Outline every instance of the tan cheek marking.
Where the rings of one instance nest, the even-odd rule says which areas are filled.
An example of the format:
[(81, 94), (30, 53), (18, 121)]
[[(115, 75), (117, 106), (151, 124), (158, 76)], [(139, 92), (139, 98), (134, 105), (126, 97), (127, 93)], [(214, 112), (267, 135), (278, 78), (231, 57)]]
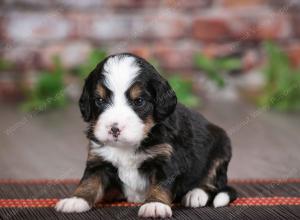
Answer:
[(140, 85), (136, 84), (137, 85), (133, 85), (130, 89), (130, 90), (129, 94), (131, 99), (133, 100), (138, 98), (139, 97), (140, 97), (142, 90)]
[(149, 132), (154, 125), (154, 121), (152, 115), (151, 115), (147, 117), (144, 122), (144, 128), (143, 130), (144, 136), (147, 136)]
[(102, 98), (106, 98), (106, 91), (104, 87), (102, 86), (104, 85), (98, 84), (97, 87), (97, 91), (100, 97)]

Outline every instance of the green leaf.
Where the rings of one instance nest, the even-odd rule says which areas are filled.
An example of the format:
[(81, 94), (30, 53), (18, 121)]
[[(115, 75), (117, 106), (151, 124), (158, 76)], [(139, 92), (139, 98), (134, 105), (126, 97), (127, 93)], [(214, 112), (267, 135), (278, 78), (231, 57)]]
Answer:
[(5, 59), (1, 58), (0, 59), (0, 71), (7, 71), (12, 69), (13, 67), (14, 69), (14, 64), (11, 62)]
[(192, 83), (191, 81), (184, 79), (178, 74), (174, 74), (168, 78), (168, 80), (171, 86), (177, 95), (178, 101), (189, 107), (196, 107), (200, 105), (200, 101), (199, 97), (195, 96), (193, 92)]
[(53, 58), (54, 66), (53, 70), (49, 71), (41, 71), (37, 77), (37, 81), (33, 87), (29, 92), (28, 96), (24, 103), (22, 104), (21, 108), (26, 111), (44, 111), (48, 109), (62, 107), (66, 105), (67, 101), (65, 92), (64, 87), (64, 80), (63, 76), (65, 75), (65, 70), (64, 70), (58, 57)]
[[(225, 85), (225, 81), (222, 75), (221, 76), (221, 71), (222, 69), (220, 64), (222, 63), (226, 64), (226, 63), (225, 61), (219, 62), (221, 61), (214, 60), (209, 58), (204, 55), (200, 54), (196, 54), (195, 59), (196, 65), (199, 69), (203, 70), (210, 80), (214, 82), (218, 87), (223, 88)], [(228, 66), (230, 63), (227, 64)]]
[[(264, 75), (266, 80), (266, 84), (264, 88), (263, 93), (259, 98), (259, 105), (267, 105), (271, 108), (281, 111), (300, 111), (300, 71), (291, 66), (289, 59), (287, 55), (280, 47), (275, 44), (271, 42), (264, 42), (264, 48), (266, 52), (267, 62), (262, 71)], [(276, 100), (272, 101), (269, 100)]]
[(213, 61), (214, 60), (212, 60), (204, 55), (200, 54), (197, 54), (195, 58), (196, 64), (197, 67), (203, 70), (208, 72), (212, 71), (217, 70), (218, 67), (217, 67)]
[(242, 68), (242, 64), (240, 60), (241, 59), (233, 58), (223, 58), (218, 61), (218, 65), (220, 70), (228, 71), (232, 71), (241, 69)]

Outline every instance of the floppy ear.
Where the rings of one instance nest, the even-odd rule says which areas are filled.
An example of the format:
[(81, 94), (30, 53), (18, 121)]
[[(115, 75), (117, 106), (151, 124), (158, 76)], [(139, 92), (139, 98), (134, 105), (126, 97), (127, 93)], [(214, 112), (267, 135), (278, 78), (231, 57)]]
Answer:
[(85, 122), (90, 122), (90, 121), (92, 117), (92, 102), (91, 104), (92, 98), (92, 94), (90, 94), (90, 88), (88, 88), (92, 85), (89, 85), (89, 79), (88, 77), (85, 81), (85, 84), (79, 101), (79, 105), (82, 116)]
[(151, 80), (151, 84), (153, 88), (155, 94), (155, 98), (154, 100), (155, 104), (154, 109), (154, 116), (155, 120), (159, 122), (163, 120), (171, 114), (172, 114), (175, 109), (177, 102), (177, 98), (175, 93), (167, 81), (161, 77), (159, 77), (159, 78)]
[(93, 109), (94, 105), (93, 96), (93, 92), (95, 88), (95, 82), (102, 79), (102, 75), (100, 73), (102, 72), (103, 66), (106, 61), (109, 57), (107, 57), (98, 64), (85, 80), (85, 84), (79, 101), (79, 105), (82, 116), (85, 122), (90, 122), (93, 116)]

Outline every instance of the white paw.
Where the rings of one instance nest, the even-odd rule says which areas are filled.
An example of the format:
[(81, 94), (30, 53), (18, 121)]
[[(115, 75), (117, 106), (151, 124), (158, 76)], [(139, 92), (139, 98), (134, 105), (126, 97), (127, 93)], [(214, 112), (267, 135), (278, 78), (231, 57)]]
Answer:
[(194, 208), (198, 207), (202, 207), (206, 205), (208, 201), (208, 194), (203, 190), (199, 188), (195, 188), (187, 193), (184, 197), (182, 202), (184, 206), (188, 207), (192, 207)]
[(219, 207), (226, 206), (230, 203), (230, 199), (228, 194), (224, 192), (220, 192), (222, 193), (218, 193), (215, 197), (213, 201), (213, 205), (215, 208)]
[(158, 218), (167, 218), (172, 216), (172, 212), (171, 207), (165, 204), (158, 202), (152, 202), (144, 204), (140, 208), (138, 214), (139, 217), (143, 217), (145, 218), (149, 217)]
[(63, 199), (58, 202), (55, 207), (56, 211), (65, 212), (83, 212), (88, 210), (91, 208), (87, 202), (83, 199), (82, 198), (72, 197), (73, 198), (69, 198)]

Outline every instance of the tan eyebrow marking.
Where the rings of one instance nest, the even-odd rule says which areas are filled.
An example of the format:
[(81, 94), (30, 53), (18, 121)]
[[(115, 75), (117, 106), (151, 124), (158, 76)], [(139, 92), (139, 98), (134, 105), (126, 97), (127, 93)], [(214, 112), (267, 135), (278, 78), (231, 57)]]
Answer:
[(107, 93), (106, 90), (102, 84), (98, 84), (97, 87), (97, 91), (100, 97), (102, 98), (106, 98)]
[(142, 90), (141, 85), (137, 84), (134, 84), (129, 90), (129, 95), (132, 100), (136, 99), (136, 98), (140, 97), (140, 96), (142, 92)]

